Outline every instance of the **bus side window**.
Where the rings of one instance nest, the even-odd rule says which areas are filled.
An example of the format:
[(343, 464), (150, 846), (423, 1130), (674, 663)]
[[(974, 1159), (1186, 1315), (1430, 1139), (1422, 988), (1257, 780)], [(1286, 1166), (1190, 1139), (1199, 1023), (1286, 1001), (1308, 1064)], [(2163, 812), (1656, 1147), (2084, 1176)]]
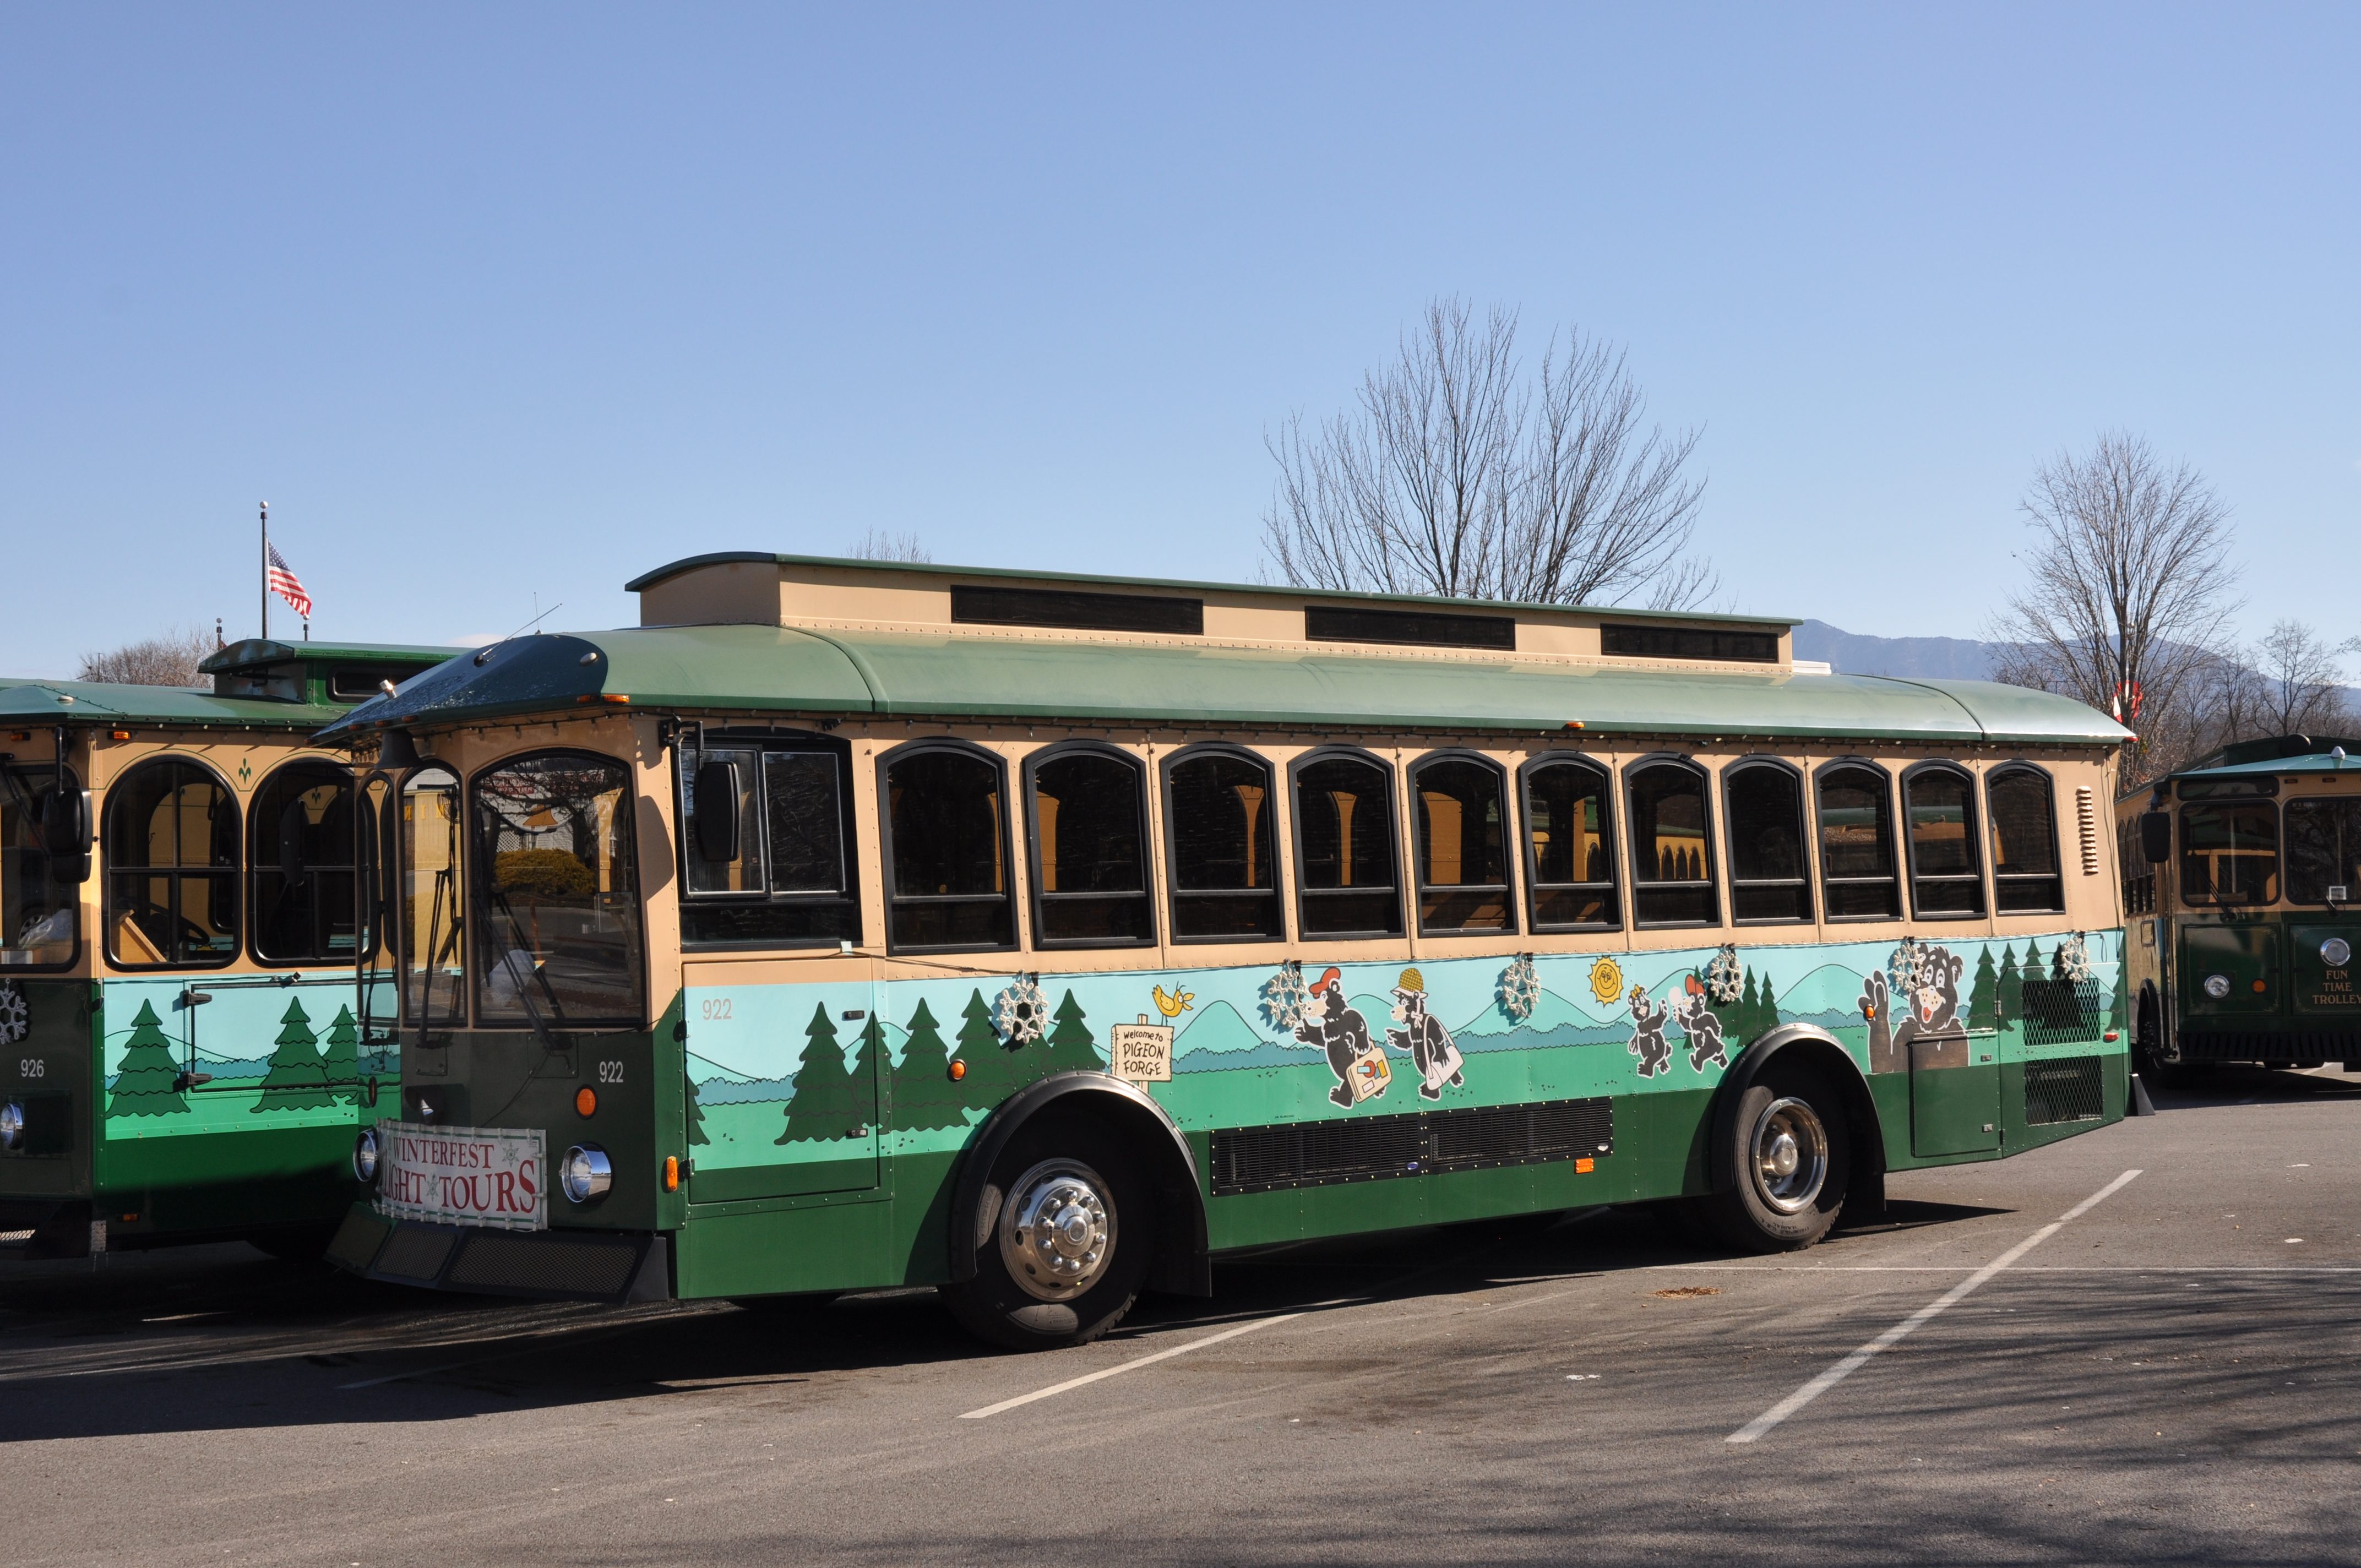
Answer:
[(1164, 782), (1170, 826), (1170, 920), (1174, 941), (1278, 940), (1282, 935), (1275, 860), (1271, 769), (1257, 757), (1224, 750), (1191, 751), (1169, 762)]
[(1016, 947), (1013, 888), (1007, 861), (1005, 763), (995, 755), (958, 742), (927, 741), (897, 749), (882, 760), (889, 943), (897, 950), (994, 949)]
[(1587, 760), (1543, 755), (1521, 769), (1532, 928), (1536, 931), (1616, 929), (1620, 927), (1609, 783), (1605, 772)]
[(1822, 768), (1817, 777), (1817, 828), (1826, 912), (1828, 920), (1898, 919), (1900, 902), (1892, 821), (1892, 783), (1883, 769), (1864, 762), (1839, 762)]
[(1719, 905), (1705, 775), (1687, 762), (1663, 761), (1638, 764), (1626, 774), (1627, 811), (1635, 890), (1635, 921), (1640, 927), (1719, 924)]
[(349, 771), (334, 763), (305, 760), (289, 763), (270, 774), (255, 793), (248, 830), (252, 942), (257, 961), (264, 963), (355, 959), (357, 919), (354, 791)]
[(1411, 770), (1411, 793), (1417, 833), (1420, 929), (1423, 934), (1496, 933), (1513, 929), (1507, 865), (1505, 779), (1498, 765), (1474, 756), (1451, 756), (1422, 762)]
[(2002, 914), (2056, 912), (2064, 909), (2051, 783), (2047, 774), (2028, 766), (2010, 766), (1996, 770), (1987, 777), (1986, 792), (1996, 912)]
[(1389, 769), (1364, 753), (1319, 752), (1293, 766), (1293, 780), (1300, 928), (1305, 937), (1391, 937), (1402, 932)]
[(1798, 775), (1785, 763), (1767, 760), (1736, 762), (1724, 773), (1725, 811), (1729, 836), (1732, 914), (1736, 923), (1806, 922), (1812, 918), (1811, 891), (1804, 856), (1801, 785)]
[(191, 761), (168, 757), (138, 764), (108, 790), (106, 814), (106, 939), (109, 958), (120, 967), (214, 967), (230, 962), (239, 950), (239, 813), (230, 790), (211, 771)]
[[(722, 737), (698, 751), (684, 749), (679, 764), (684, 862), (689, 896), (682, 901), (682, 940), (692, 945), (802, 946), (861, 939), (861, 919), (854, 883), (850, 792), (844, 787), (845, 753), (832, 747), (738, 743)], [(700, 852), (695, 783), (699, 771), (725, 762), (735, 778), (739, 828), (735, 859), (709, 861)]]
[(1984, 912), (1983, 890), (1974, 828), (1972, 779), (1963, 771), (1949, 762), (1921, 763), (1905, 773), (1904, 784), (1914, 911), (1918, 918), (1976, 916)]
[(1147, 864), (1145, 773), (1138, 761), (1127, 753), (1087, 742), (1050, 748), (1027, 759), (1026, 769), (1032, 831), (1035, 941), (1041, 947), (1145, 945), (1155, 940)]

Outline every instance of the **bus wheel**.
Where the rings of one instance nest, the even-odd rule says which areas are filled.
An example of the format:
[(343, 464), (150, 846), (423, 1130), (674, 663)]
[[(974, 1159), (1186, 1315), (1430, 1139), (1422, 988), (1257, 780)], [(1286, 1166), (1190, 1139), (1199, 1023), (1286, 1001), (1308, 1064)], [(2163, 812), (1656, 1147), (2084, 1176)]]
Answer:
[(1114, 1327), (1128, 1312), (1148, 1270), (1156, 1231), (1148, 1192), (1122, 1149), (1092, 1124), (1062, 1118), (1052, 1126), (1020, 1133), (996, 1160), (978, 1215), (973, 1277), (944, 1286), (946, 1302), (963, 1326), (990, 1343), (1019, 1349), (1050, 1348), (1088, 1343)]
[(1733, 1181), (1729, 1190), (1714, 1194), (1707, 1212), (1716, 1231), (1730, 1244), (1757, 1252), (1798, 1250), (1815, 1244), (1832, 1228), (1841, 1210), (1850, 1176), (1849, 1130), (1840, 1103), (1817, 1074), (1801, 1069), (1784, 1071), (1774, 1063), (1740, 1098), (1730, 1154)]

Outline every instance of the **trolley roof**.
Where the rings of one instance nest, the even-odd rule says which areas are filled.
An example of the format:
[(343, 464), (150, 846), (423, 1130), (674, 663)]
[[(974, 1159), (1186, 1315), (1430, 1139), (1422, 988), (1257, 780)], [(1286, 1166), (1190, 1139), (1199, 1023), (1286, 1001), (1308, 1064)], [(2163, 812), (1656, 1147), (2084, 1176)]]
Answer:
[(232, 644), (205, 658), (199, 669), (213, 678), (213, 688), (38, 679), (9, 683), (0, 690), (0, 727), (135, 723), (179, 728), (269, 728), (310, 731), (343, 718), (361, 695), (335, 696), (339, 674), (374, 688), (377, 679), (411, 676), (467, 650), (426, 645), (286, 643), (257, 639)]

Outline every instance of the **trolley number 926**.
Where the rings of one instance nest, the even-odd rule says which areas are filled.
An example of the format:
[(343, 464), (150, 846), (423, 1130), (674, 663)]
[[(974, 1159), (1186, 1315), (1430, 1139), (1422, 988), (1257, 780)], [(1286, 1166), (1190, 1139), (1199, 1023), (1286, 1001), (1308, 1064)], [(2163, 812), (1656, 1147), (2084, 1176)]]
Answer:
[(38, 1080), (46, 1077), (46, 1062), (43, 1058), (19, 1058), (17, 1069), (20, 1080)]

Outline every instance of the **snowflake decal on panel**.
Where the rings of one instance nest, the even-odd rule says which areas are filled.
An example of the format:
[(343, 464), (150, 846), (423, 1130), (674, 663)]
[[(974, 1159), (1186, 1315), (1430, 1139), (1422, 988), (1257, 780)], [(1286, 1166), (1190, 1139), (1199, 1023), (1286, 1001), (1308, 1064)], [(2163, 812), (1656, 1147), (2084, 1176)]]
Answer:
[(1905, 937), (1890, 957), (1886, 970), (1891, 992), (1905, 996), (1917, 988), (1920, 971), (1925, 960), (1925, 948), (1915, 938)]
[(2058, 977), (2080, 984), (2092, 979), (2092, 967), (2083, 933), (2078, 931), (2061, 939), (2053, 955), (2053, 969)]
[(1504, 1013), (1514, 1022), (1522, 1023), (1535, 1012), (1540, 997), (1541, 988), (1532, 957), (1528, 954), (1518, 954), (1501, 973), (1498, 987), (1499, 1000)]
[(993, 1021), (995, 1030), (1011, 1047), (1020, 1047), (1041, 1037), (1048, 1008), (1036, 975), (1021, 975), (997, 996), (994, 1004)]
[(29, 1030), (28, 1009), (21, 989), (14, 981), (0, 981), (0, 1045), (12, 1045), (26, 1038)]
[(1725, 1006), (1739, 1000), (1742, 991), (1741, 972), (1734, 944), (1723, 944), (1715, 956), (1704, 968), (1701, 977), (1712, 1002)]
[(1303, 979), (1300, 961), (1289, 960), (1260, 987), (1261, 1009), (1271, 1024), (1280, 1031), (1291, 1034), (1302, 1021), (1310, 1006), (1311, 994)]

